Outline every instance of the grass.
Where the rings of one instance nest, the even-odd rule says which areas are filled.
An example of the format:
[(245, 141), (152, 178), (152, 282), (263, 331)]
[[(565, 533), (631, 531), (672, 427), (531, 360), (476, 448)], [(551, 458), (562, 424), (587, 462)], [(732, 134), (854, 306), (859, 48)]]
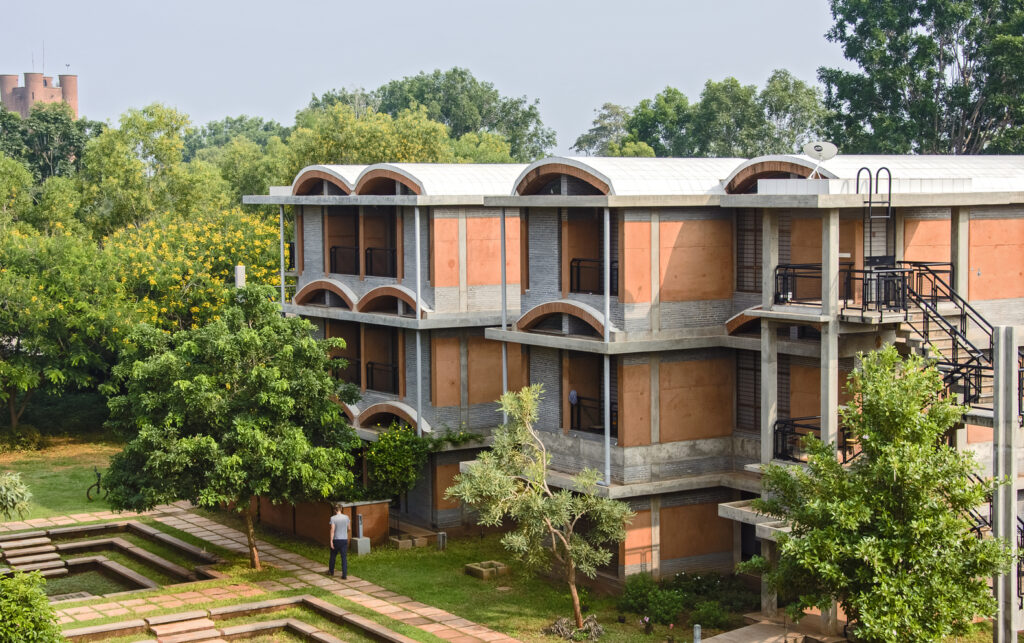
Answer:
[(95, 482), (94, 466), (103, 471), (108, 465), (110, 457), (121, 449), (120, 445), (112, 442), (87, 441), (81, 438), (50, 438), (47, 447), (38, 451), (18, 451), (0, 454), (0, 471), (12, 471), (21, 474), (21, 478), (30, 488), (33, 495), (29, 510), (21, 519), (30, 519), (72, 514), (110, 511), (110, 505), (103, 499), (86, 501), (86, 489)]
[(87, 592), (95, 596), (131, 590), (135, 588), (97, 571), (84, 571), (66, 575), (61, 577), (47, 579), (45, 585), (46, 596), (51, 596), (76, 592)]

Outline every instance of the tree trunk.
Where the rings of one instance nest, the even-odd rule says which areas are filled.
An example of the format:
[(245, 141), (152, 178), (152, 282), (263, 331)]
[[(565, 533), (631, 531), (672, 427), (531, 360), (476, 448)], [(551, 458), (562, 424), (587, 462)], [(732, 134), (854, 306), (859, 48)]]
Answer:
[(573, 605), (574, 620), (578, 629), (583, 627), (583, 621), (580, 602), (576, 584), (576, 574), (575, 565), (570, 561), (568, 564), (568, 582), (572, 599)]
[(250, 556), (250, 566), (257, 571), (261, 571), (261, 566), (257, 549), (254, 528), (254, 511), (251, 499), (249, 505), (244, 513), (246, 530)]

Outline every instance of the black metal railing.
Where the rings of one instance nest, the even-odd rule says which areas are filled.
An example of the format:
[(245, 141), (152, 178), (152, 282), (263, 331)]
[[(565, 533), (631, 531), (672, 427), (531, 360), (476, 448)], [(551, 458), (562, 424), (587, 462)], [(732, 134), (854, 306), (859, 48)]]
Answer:
[(903, 268), (907, 268), (915, 272), (911, 285), (920, 296), (930, 299), (934, 303), (948, 301), (949, 292), (935, 284), (936, 278), (947, 284), (954, 284), (954, 273), (952, 263), (946, 262), (901, 261), (896, 265)]
[(396, 248), (383, 248), (369, 247), (365, 249), (365, 263), (367, 276), (387, 277), (397, 277), (397, 252)]
[(331, 376), (340, 380), (358, 385), (360, 384), (361, 359), (356, 358), (344, 357), (348, 365), (344, 368), (335, 367), (330, 369)]
[[(599, 434), (603, 435), (605, 429), (603, 400), (581, 396), (577, 398), (577, 402), (570, 407), (570, 429), (580, 431)], [(618, 405), (613, 401), (610, 405), (611, 419), (610, 436), (617, 439), (618, 415)]]
[[(797, 462), (807, 462), (808, 454), (805, 449), (805, 440), (809, 435), (820, 439), (821, 435), (820, 416), (778, 419), (775, 423), (773, 430), (774, 437), (773, 454), (774, 459)], [(841, 426), (837, 438), (838, 443), (837, 448), (842, 463), (849, 463), (861, 453), (859, 446), (852, 438), (845, 427)]]
[(374, 362), (366, 362), (366, 388), (370, 390), (387, 393), (397, 394), (399, 390), (399, 373), (397, 365), (393, 364)]
[(869, 270), (860, 270), (852, 268), (840, 269), (840, 292), (847, 296), (840, 296), (842, 310), (846, 311), (907, 313), (908, 309), (908, 289), (914, 271), (904, 268), (877, 268)]
[(329, 273), (355, 275), (359, 274), (359, 248), (356, 246), (332, 246), (329, 250)]
[(289, 271), (294, 270), (296, 265), (295, 244), (294, 242), (287, 242), (286, 246), (287, 252), (286, 260), (285, 265), (285, 269)]
[[(582, 294), (604, 294), (604, 263), (601, 259), (573, 258), (570, 262), (570, 292)], [(611, 285), (610, 296), (618, 296), (618, 271), (619, 265), (617, 260), (611, 260), (609, 268)]]
[[(803, 264), (779, 264), (775, 270), (775, 304), (821, 304), (821, 294), (822, 263), (805, 263)], [(849, 288), (850, 284), (841, 277), (839, 283), (839, 300), (852, 299), (852, 292)], [(853, 270), (853, 263), (840, 263), (840, 272)]]

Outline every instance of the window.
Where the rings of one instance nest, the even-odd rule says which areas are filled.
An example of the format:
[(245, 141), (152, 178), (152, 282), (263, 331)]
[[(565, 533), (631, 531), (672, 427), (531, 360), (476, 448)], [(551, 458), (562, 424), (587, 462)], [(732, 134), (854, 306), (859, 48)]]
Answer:
[(762, 216), (759, 211), (747, 209), (737, 210), (736, 239), (736, 290), (740, 292), (761, 293), (762, 252)]

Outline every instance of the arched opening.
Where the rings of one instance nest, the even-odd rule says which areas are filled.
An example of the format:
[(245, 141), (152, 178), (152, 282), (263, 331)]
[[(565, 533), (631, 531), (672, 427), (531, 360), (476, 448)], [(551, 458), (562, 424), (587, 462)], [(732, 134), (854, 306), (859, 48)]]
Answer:
[(351, 191), (346, 184), (336, 176), (321, 170), (307, 170), (300, 173), (293, 182), (292, 195), (348, 195)]
[(310, 282), (301, 288), (295, 295), (293, 301), (297, 305), (307, 305), (333, 307), (354, 310), (356, 298), (354, 293), (345, 285), (333, 280), (322, 279)]
[[(370, 406), (359, 415), (359, 426), (363, 428), (371, 428), (378, 427), (387, 429), (394, 422), (406, 425), (413, 428), (417, 428), (416, 413), (414, 409), (402, 402), (383, 402)], [(421, 427), (423, 431), (430, 431), (429, 425), (424, 421)]]
[[(401, 315), (399, 316), (415, 317), (415, 294), (400, 286), (381, 286), (365, 294), (359, 302), (358, 307), (358, 312), (368, 312)], [(421, 311), (427, 311), (426, 307), (421, 304)]]
[(516, 193), (520, 195), (608, 195), (611, 191), (610, 185), (604, 178), (577, 166), (558, 162), (541, 164), (528, 169), (521, 176), (516, 186)]
[(359, 178), (355, 188), (356, 195), (422, 195), (422, 187), (414, 178), (393, 169), (381, 168), (376, 168), (364, 172)]
[(519, 319), (516, 325), (518, 330), (602, 339), (604, 335), (603, 316), (593, 310), (588, 306), (574, 302), (562, 300), (539, 305), (530, 310)]
[(757, 181), (761, 179), (783, 179), (806, 178), (813, 172), (813, 167), (791, 160), (774, 159), (770, 160), (755, 161), (745, 167), (741, 167), (728, 181), (725, 190), (728, 194), (752, 194), (757, 193)]

